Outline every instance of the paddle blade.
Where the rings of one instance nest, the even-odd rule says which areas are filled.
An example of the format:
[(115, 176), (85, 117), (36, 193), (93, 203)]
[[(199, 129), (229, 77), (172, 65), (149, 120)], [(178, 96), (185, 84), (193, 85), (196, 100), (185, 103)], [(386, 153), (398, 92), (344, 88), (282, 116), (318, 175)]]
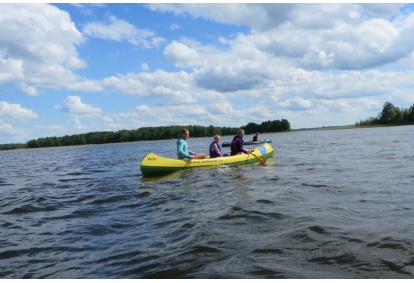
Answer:
[(258, 156), (250, 152), (253, 156), (255, 156), (257, 160), (258, 160), (261, 165), (264, 165), (266, 161), (266, 158), (263, 156)]
[(261, 165), (264, 165), (266, 161), (266, 158), (262, 156), (256, 156), (256, 157)]

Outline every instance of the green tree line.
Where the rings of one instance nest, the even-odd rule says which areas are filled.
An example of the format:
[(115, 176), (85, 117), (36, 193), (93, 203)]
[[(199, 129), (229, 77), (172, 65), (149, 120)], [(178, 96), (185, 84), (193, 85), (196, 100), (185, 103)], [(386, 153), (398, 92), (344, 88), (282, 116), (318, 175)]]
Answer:
[(25, 144), (10, 144), (0, 145), (0, 150), (23, 148), (37, 148), (48, 147), (69, 146), (95, 144), (118, 143), (127, 142), (144, 141), (170, 139), (174, 139), (179, 137), (183, 128), (189, 129), (192, 137), (203, 137), (214, 136), (215, 134), (224, 135), (235, 135), (240, 128), (243, 128), (247, 134), (252, 134), (256, 132), (274, 132), (291, 131), (290, 124), (287, 120), (283, 120), (265, 121), (260, 124), (250, 123), (241, 127), (223, 127), (190, 125), (186, 126), (170, 126), (144, 127), (134, 130), (107, 131), (95, 132), (80, 134), (68, 135), (60, 137), (47, 137), (30, 140)]
[(414, 124), (414, 104), (408, 109), (396, 107), (391, 102), (386, 102), (383, 107), (383, 110), (379, 113), (377, 117), (371, 117), (368, 119), (356, 123), (355, 126), (364, 126), (387, 125), (405, 125)]
[(1, 144), (0, 146), (0, 150), (10, 150), (19, 149), (23, 149), (27, 148), (27, 144), (24, 144), (15, 143), (11, 144)]

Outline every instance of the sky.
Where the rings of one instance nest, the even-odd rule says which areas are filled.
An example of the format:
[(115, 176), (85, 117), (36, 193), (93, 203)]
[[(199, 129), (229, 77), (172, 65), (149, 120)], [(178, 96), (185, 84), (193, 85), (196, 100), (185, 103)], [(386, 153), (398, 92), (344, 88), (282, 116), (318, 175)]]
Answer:
[(387, 101), (401, 108), (408, 108), (414, 104), (414, 5), (403, 3), (398, 4), (326, 3), (249, 4), (129, 3), (122, 4), (42, 3), (0, 4), (0, 144), (26, 142), (33, 139), (101, 131), (131, 130), (143, 127), (178, 125), (195, 125), (227, 127), (239, 127), (251, 122), (259, 124), (264, 121), (287, 119), (293, 129), (348, 125), (377, 116)]

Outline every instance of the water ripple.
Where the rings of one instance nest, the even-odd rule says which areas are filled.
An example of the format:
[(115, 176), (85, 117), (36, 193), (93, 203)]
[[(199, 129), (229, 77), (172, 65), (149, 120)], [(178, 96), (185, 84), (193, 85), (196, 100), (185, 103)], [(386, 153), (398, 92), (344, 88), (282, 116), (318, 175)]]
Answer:
[[(0, 165), (2, 169), (0, 180), (0, 259), (2, 263), (0, 277), (6, 279), (52, 279), (145, 278), (276, 279), (335, 279), (374, 278), (393, 279), (414, 278), (414, 244), (412, 237), (414, 223), (410, 212), (414, 210), (414, 198), (412, 191), (414, 160), (412, 152), (413, 126), (333, 131), (302, 131), (269, 135), (274, 142), (275, 157), (267, 159), (265, 167), (257, 164), (190, 169), (159, 178), (142, 178), (138, 164), (150, 150), (164, 156), (174, 156), (174, 140), (94, 146), (58, 148), (1, 152)], [(211, 138), (189, 140), (193, 150), (205, 151)]]

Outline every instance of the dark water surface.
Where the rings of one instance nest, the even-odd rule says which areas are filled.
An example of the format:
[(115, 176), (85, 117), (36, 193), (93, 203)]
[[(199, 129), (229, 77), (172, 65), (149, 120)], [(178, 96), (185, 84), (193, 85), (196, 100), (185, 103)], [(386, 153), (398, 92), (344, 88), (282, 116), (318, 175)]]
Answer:
[[(149, 179), (142, 178), (139, 166), (144, 156), (151, 151), (169, 157), (175, 157), (175, 140), (107, 145), (8, 151), (0, 152), (0, 278), (298, 278), (414, 278), (414, 126), (398, 127), (263, 134), (259, 138), (272, 138), (275, 152), (274, 158), (269, 158), (264, 166), (257, 164), (234, 167), (198, 168), (179, 172), (165, 177)], [(190, 138), (188, 142), (191, 149), (206, 151), (212, 138), (194, 139)]]

